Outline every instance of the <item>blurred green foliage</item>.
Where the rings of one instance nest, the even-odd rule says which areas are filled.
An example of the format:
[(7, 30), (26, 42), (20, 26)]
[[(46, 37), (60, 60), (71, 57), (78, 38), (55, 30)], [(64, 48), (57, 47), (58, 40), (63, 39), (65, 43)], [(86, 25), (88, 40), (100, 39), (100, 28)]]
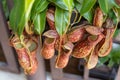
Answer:
[(99, 60), (97, 66), (98, 67), (103, 65), (107, 65), (109, 67), (113, 67), (115, 65), (119, 65), (120, 63), (120, 44), (114, 43), (113, 42), (113, 47), (109, 55), (105, 57), (99, 58)]

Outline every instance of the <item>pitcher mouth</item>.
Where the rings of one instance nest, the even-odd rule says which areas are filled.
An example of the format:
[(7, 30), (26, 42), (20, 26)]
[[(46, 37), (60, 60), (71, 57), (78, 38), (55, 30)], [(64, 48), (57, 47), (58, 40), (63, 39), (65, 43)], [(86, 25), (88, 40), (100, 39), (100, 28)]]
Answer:
[(45, 40), (45, 44), (51, 45), (54, 44), (56, 39), (54, 38), (46, 38)]
[(27, 41), (29, 42), (26, 43), (26, 45), (30, 51), (31, 52), (36, 51), (38, 47), (38, 43), (34, 40), (31, 39)]
[(17, 42), (13, 44), (16, 50), (17, 49), (21, 49), (25, 47), (19, 42)]

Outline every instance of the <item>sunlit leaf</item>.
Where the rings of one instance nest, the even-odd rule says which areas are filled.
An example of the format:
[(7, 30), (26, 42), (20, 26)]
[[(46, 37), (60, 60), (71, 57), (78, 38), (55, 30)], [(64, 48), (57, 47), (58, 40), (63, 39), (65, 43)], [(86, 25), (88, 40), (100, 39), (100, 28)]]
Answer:
[(88, 19), (86, 20), (90, 23), (92, 23), (93, 17), (93, 13), (91, 9), (90, 11), (89, 11), (82, 16), (86, 19)]
[[(65, 9), (63, 10), (68, 10), (68, 8), (64, 2), (63, 0), (47, 0), (53, 3), (59, 7), (60, 8)], [(70, 1), (71, 0), (69, 0), (69, 1)]]
[(63, 0), (65, 4), (68, 8), (69, 11), (71, 12), (74, 6), (74, 4), (73, 0)]
[(109, 2), (107, 3), (110, 3), (111, 2), (113, 6), (114, 4), (114, 7), (119, 8), (120, 8), (120, 7), (116, 2), (115, 0), (108, 0)]
[(79, 13), (81, 9), (82, 7), (82, 3), (81, 5), (82, 1), (81, 3), (76, 1), (74, 2), (75, 4), (75, 6)]
[(49, 2), (45, 0), (35, 0), (35, 1), (32, 8), (31, 15), (32, 20), (38, 12), (39, 13), (43, 11), (47, 8)]
[(115, 1), (116, 0), (108, 0), (108, 8), (109, 10), (113, 8), (113, 7), (120, 8), (120, 6), (117, 5)]
[(36, 10), (36, 9), (40, 3), (42, 1), (40, 0), (35, 0), (35, 1), (32, 8), (31, 13), (31, 19), (33, 20), (35, 16), (37, 11)]
[(45, 10), (47, 7), (49, 3), (49, 1), (45, 0), (41, 0), (40, 2), (35, 9), (37, 13), (39, 13)]
[(39, 34), (43, 34), (41, 33), (43, 32), (45, 28), (46, 18), (46, 11), (48, 10), (46, 10), (38, 14), (36, 14), (36, 15), (33, 22), (34, 22), (34, 29), (35, 33)]
[(120, 8), (120, 6), (116, 4), (115, 0), (98, 0), (100, 7), (105, 14), (106, 14), (112, 9), (115, 7), (118, 8)]
[(89, 11), (90, 11), (92, 7), (93, 7), (96, 2), (96, 0), (84, 0), (82, 4), (82, 7), (80, 11), (81, 15), (83, 15)]
[(24, 29), (24, 28), (28, 21), (30, 16), (31, 10), (32, 7), (35, 0), (16, 0), (15, 5), (12, 10), (10, 14), (10, 26), (12, 30), (20, 36), (22, 33)]
[(62, 9), (58, 7), (57, 6), (55, 13), (55, 25), (56, 29), (59, 34), (59, 35), (63, 35), (65, 33), (66, 29), (67, 28), (69, 23), (68, 24), (69, 20), (69, 12)]
[(77, 2), (81, 4), (82, 4), (83, 0), (74, 0)]
[[(25, 25), (27, 24), (30, 17), (31, 9), (32, 9), (32, 7), (35, 0), (23, 0), (24, 1), (24, 12), (23, 12), (23, 15), (21, 16), (21, 21), (19, 22), (19, 24), (18, 24), (18, 30), (17, 31), (18, 31), (18, 35), (21, 35), (24, 29)], [(22, 0), (21, 0), (22, 1)], [(25, 20), (25, 21), (24, 20)], [(20, 23), (21, 22), (21, 23)]]
[(108, 0), (98, 0), (99, 4), (100, 7), (105, 14), (107, 14), (109, 9), (108, 6)]

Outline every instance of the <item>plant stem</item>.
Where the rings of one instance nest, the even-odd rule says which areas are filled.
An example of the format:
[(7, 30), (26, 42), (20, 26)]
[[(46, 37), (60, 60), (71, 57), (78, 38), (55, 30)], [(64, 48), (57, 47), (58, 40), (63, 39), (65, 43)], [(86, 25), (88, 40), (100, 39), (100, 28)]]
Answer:
[(75, 25), (75, 24), (79, 23), (82, 17), (83, 16), (80, 16), (77, 22), (71, 24), (71, 26)]
[(8, 40), (9, 40), (9, 41), (13, 38), (14, 34), (12, 34)]
[(59, 59), (61, 53), (62, 41), (62, 36), (60, 36), (60, 41), (59, 46), (57, 59), (56, 64), (58, 63), (58, 59)]
[(74, 11), (76, 14), (75, 18), (73, 22), (74, 24), (75, 22), (76, 21), (78, 16), (78, 13), (75, 9)]
[(41, 33), (39, 39), (40, 37), (40, 48), (42, 48), (42, 38)]

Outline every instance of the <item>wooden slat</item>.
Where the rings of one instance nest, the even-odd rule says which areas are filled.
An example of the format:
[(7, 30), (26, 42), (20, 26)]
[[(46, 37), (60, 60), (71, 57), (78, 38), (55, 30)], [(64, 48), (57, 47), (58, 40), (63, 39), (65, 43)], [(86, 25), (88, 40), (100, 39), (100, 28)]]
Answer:
[(85, 66), (84, 69), (84, 80), (89, 80), (89, 71)]
[(51, 70), (52, 80), (62, 80), (63, 76), (63, 72), (62, 69), (59, 69), (55, 68), (55, 62), (56, 56), (55, 56), (51, 59), (50, 60), (50, 64)]
[[(82, 76), (78, 75), (71, 74), (65, 73), (64, 74), (64, 78), (61, 80), (84, 80), (84, 78)], [(87, 80), (99, 80), (101, 79), (90, 78)]]
[(19, 72), (18, 68), (14, 54), (14, 50), (9, 46), (9, 33), (10, 35), (8, 28), (7, 22), (5, 18), (5, 16), (3, 12), (3, 10), (1, 2), (0, 3), (0, 41), (5, 57), (7, 62), (7, 66), (1, 66), (0, 69), (11, 70), (9, 71), (15, 72)]
[(64, 73), (64, 78), (61, 80), (83, 80), (83, 77), (81, 76), (76, 75), (72, 74)]
[(119, 67), (115, 80), (120, 80), (120, 65)]
[[(62, 74), (64, 75), (63, 78), (61, 80), (84, 80), (82, 76), (73, 74), (65, 73)], [(102, 79), (90, 78), (88, 79), (91, 80), (100, 80)], [(51, 79), (54, 80), (58, 80), (60, 79)]]

